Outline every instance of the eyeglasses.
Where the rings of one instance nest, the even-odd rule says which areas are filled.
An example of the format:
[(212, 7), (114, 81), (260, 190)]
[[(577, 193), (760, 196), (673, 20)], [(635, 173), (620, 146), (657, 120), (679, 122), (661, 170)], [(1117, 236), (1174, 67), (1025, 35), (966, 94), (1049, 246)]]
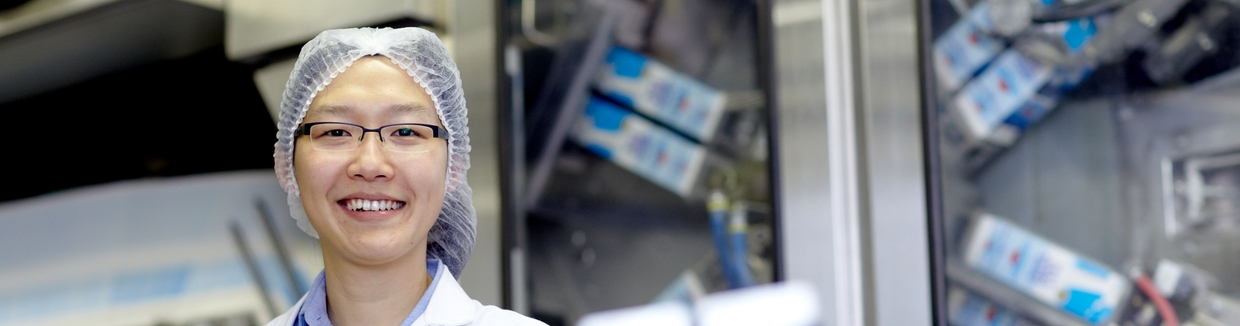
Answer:
[(366, 133), (373, 132), (377, 133), (382, 146), (390, 151), (397, 152), (413, 153), (429, 151), (433, 139), (438, 138), (447, 140), (448, 136), (444, 129), (434, 125), (415, 123), (408, 123), (385, 125), (375, 129), (369, 129), (356, 124), (336, 122), (317, 122), (304, 124), (299, 127), (299, 135), (309, 136), (313, 148), (325, 151), (351, 151), (359, 147), (364, 138)]

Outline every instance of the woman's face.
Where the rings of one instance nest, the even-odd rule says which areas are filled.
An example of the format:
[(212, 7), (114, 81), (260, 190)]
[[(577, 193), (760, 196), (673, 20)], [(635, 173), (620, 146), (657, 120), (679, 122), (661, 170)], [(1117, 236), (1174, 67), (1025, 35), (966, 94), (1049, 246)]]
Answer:
[[(367, 132), (358, 147), (351, 151), (326, 151), (313, 148), (310, 136), (297, 136), (294, 157), (294, 169), (304, 207), (311, 223), (320, 236), (325, 253), (361, 265), (383, 264), (400, 258), (425, 252), (428, 231), (437, 219), (444, 198), (447, 158), (447, 142), (443, 139), (431, 138), (428, 151), (415, 153), (397, 152), (384, 148), (377, 133)], [(310, 105), (303, 123), (324, 122), (342, 122), (360, 125), (369, 129), (396, 123), (421, 123), (442, 126), (429, 94), (404, 71), (384, 56), (368, 56), (358, 60), (332, 80), (330, 84), (317, 94)], [(380, 204), (380, 210), (360, 210), (355, 206), (366, 201)]]

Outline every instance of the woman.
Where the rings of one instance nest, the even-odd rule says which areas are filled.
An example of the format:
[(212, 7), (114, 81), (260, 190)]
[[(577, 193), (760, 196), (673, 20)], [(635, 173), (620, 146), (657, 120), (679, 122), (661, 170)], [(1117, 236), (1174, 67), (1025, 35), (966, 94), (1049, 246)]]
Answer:
[(324, 268), (306, 295), (293, 307), (267, 325), (545, 325), (536, 320), (470, 299), (455, 280), (465, 265), (474, 244), (476, 219), (466, 178), (470, 149), (465, 105), (458, 70), (437, 37), (424, 29), (333, 29), (320, 34), (303, 47), (286, 87), (280, 115), (275, 153), (276, 172), (289, 196), (290, 211), (301, 229), (321, 241)]

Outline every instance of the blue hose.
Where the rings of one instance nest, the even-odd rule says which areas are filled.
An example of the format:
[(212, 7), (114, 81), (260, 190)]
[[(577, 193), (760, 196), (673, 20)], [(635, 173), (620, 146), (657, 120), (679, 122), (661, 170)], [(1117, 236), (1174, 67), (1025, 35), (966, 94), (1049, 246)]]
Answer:
[(733, 204), (728, 230), (732, 243), (732, 250), (730, 250), (732, 274), (736, 277), (736, 282), (733, 287), (745, 287), (754, 285), (754, 278), (748, 264), (748, 256), (747, 233), (748, 226), (747, 217), (747, 210), (745, 206), (742, 202), (737, 202)]
[(725, 195), (720, 190), (714, 190), (711, 194), (708, 207), (712, 237), (723, 274), (728, 283), (730, 288), (736, 288), (740, 287), (740, 281), (733, 268), (731, 262), (735, 258), (729, 254), (731, 251), (728, 245), (727, 214), (728, 203)]

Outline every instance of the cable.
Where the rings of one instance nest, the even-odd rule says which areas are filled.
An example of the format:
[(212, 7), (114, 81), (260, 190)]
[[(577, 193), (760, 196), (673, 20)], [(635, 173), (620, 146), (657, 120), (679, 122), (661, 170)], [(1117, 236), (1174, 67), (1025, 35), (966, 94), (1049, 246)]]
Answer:
[(1137, 276), (1135, 282), (1137, 286), (1150, 300), (1155, 306), (1165, 326), (1179, 326), (1179, 321), (1173, 308), (1169, 302), (1156, 288), (1150, 279), (1143, 273), (1137, 272)]
[(536, 25), (537, 5), (535, 0), (521, 0), (521, 16), (520, 20), (522, 35), (526, 37), (530, 42), (540, 46), (552, 48), (559, 44), (559, 40), (554, 36), (537, 30)]
[(1034, 15), (1031, 20), (1035, 23), (1045, 23), (1061, 21), (1093, 16), (1116, 9), (1132, 2), (1129, 0), (1099, 0), (1095, 1), (1088, 1), (1069, 5), (1059, 6), (1039, 15)]

